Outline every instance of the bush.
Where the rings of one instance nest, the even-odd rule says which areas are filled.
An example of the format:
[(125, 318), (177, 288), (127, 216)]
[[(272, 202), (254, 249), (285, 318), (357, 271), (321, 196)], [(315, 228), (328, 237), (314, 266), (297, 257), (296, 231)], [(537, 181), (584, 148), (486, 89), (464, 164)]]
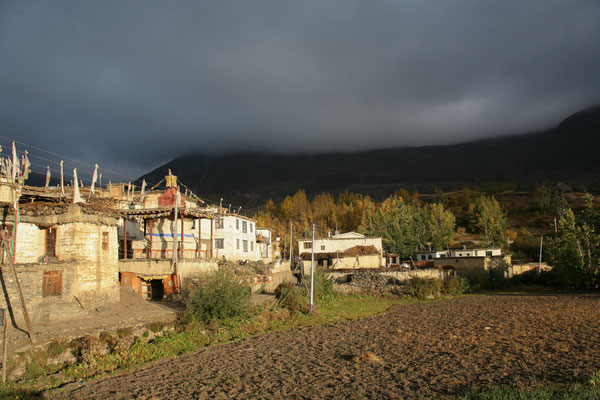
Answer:
[[(326, 273), (321, 270), (316, 270), (314, 276), (314, 288), (313, 293), (315, 302), (330, 299), (334, 293), (333, 289), (333, 285), (332, 281), (328, 278)], [(308, 279), (306, 283), (308, 292), (310, 295), (310, 279)]]
[(434, 298), (440, 295), (442, 283), (439, 279), (433, 278), (425, 278), (413, 277), (408, 281), (407, 288), (407, 294), (416, 298), (421, 299)]
[(242, 284), (231, 271), (219, 271), (211, 275), (201, 279), (196, 283), (195, 287), (190, 290), (183, 319), (187, 322), (194, 321), (203, 322), (207, 324), (226, 319), (246, 315), (250, 309), (250, 288)]
[(505, 278), (503, 271), (498, 269), (493, 268), (483, 273), (479, 274), (469, 277), (469, 284), (472, 291), (487, 290), (499, 290), (507, 288), (510, 282)]
[(310, 306), (308, 297), (306, 294), (306, 290), (297, 287), (289, 282), (283, 282), (277, 286), (274, 293), (279, 305), (284, 308), (288, 309), (292, 312), (308, 312)]
[(464, 294), (469, 291), (470, 287), (469, 282), (467, 279), (456, 277), (452, 277), (444, 281), (443, 281), (441, 290), (443, 294), (448, 295), (459, 295)]

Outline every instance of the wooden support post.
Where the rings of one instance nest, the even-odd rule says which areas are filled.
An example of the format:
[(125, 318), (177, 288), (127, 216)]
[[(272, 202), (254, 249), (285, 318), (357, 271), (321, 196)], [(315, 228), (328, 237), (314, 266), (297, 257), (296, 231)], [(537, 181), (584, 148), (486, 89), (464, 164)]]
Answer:
[[(12, 254), (12, 257), (9, 257), (11, 269), (13, 273), (14, 278), (23, 312), (24, 317), (27, 327), (29, 337), (32, 344), (34, 344), (34, 337), (32, 329), (31, 320), (30, 320), (26, 304), (24, 298), (22, 290), (16, 269), (16, 268), (13, 262), (14, 254)], [(3, 230), (2, 233), (2, 240), (5, 244), (6, 247), (8, 244)], [(7, 298), (11, 298), (8, 295)]]
[(184, 258), (184, 215), (182, 212), (181, 219), (181, 258)]
[(197, 256), (199, 259), (202, 251), (201, 244), (202, 246), (202, 236), (201, 238), (202, 231), (201, 227), (202, 219), (200, 216), (198, 219), (198, 245)]
[(7, 364), (7, 327), (8, 329), (7, 313), (5, 309), (1, 309), (3, 330), (3, 339), (2, 362), (2, 382), (4, 383), (6, 382)]
[(12, 241), (12, 250), (11, 248), (12, 255), (11, 260), (12, 258), (12, 263), (16, 263), (16, 249), (17, 235), (18, 215), (19, 209), (18, 211), (18, 207), (15, 213), (15, 218), (13, 230)]
[(126, 237), (127, 237), (126, 225), (127, 221), (126, 218), (123, 218), (123, 259), (127, 259), (127, 241)]
[(154, 219), (150, 219), (150, 239), (149, 243), (150, 247), (150, 258), (152, 258), (153, 242), (153, 223)]
[(210, 259), (213, 259), (213, 248), (214, 244), (213, 233), (213, 219), (212, 216), (210, 221), (211, 223), (210, 240)]

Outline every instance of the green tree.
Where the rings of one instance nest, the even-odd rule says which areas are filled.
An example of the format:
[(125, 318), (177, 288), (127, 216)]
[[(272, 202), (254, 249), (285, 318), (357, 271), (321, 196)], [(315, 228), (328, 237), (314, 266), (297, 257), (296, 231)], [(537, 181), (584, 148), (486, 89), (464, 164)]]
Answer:
[(505, 232), (507, 225), (506, 215), (498, 202), (494, 197), (480, 196), (475, 199), (469, 206), (468, 213), (469, 224), (472, 231), (481, 234), (481, 238), (483, 246), (488, 246), (492, 245), (503, 246), (505, 242), (504, 232)]
[(431, 204), (426, 207), (427, 226), (429, 234), (429, 238), (435, 250), (441, 250), (447, 247), (453, 237), (455, 225), (455, 217), (450, 211), (446, 210), (442, 204)]
[(592, 196), (588, 194), (584, 198), (584, 209), (578, 223), (571, 208), (564, 208), (559, 217), (557, 234), (549, 240), (546, 256), (548, 262), (553, 268), (552, 273), (555, 283), (571, 288), (596, 288), (600, 286), (600, 213), (594, 208)]
[(534, 211), (543, 212), (541, 213), (551, 212), (553, 208), (553, 197), (552, 190), (544, 185), (536, 187), (536, 188), (532, 195), (531, 205), (531, 209)]
[(389, 253), (398, 254), (403, 257), (410, 257), (414, 256), (416, 252), (424, 248), (427, 241), (427, 221), (422, 208), (411, 204), (406, 204), (402, 197), (393, 196), (383, 201), (378, 209), (369, 208), (367, 214), (365, 232), (369, 235), (383, 237), (384, 249)]

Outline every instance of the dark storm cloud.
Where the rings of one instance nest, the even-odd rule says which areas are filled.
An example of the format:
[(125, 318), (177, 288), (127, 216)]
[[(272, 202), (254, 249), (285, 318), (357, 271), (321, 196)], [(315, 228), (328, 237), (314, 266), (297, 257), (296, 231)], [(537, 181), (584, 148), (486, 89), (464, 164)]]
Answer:
[(582, 107), (600, 102), (600, 1), (361, 1), (357, 0), (168, 2), (146, 1), (32, 1), (0, 2), (0, 107), (1, 135), (82, 159), (138, 173), (178, 155), (195, 150), (210, 152), (243, 150), (302, 151), (355, 150), (396, 146), (438, 144), (545, 128)]

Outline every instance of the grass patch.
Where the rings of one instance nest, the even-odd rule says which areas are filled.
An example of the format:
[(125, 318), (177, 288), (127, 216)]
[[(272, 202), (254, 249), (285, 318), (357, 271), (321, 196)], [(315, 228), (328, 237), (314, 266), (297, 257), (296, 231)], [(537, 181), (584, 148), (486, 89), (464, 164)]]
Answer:
[(523, 389), (501, 388), (496, 388), (485, 391), (472, 391), (460, 397), (461, 400), (552, 400), (556, 399), (565, 400), (596, 400), (600, 399), (600, 370), (589, 378), (586, 382), (580, 383), (574, 383), (559, 385), (549, 385), (544, 387)]

